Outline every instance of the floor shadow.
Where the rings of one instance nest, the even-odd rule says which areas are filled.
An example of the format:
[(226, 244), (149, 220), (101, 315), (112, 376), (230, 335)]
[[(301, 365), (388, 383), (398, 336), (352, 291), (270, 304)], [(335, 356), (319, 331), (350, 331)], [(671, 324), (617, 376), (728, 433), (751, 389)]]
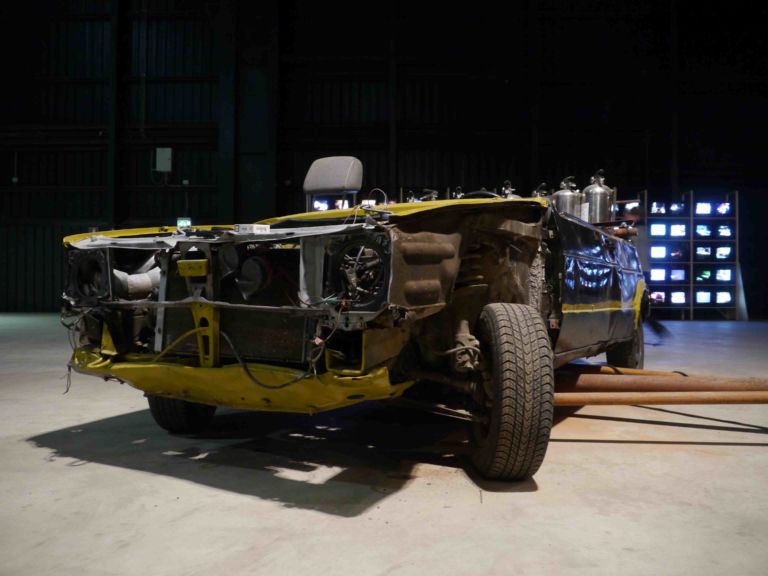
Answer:
[(655, 406), (648, 406), (638, 405), (634, 407), (652, 411), (688, 417), (696, 419), (709, 421), (727, 424), (731, 424), (764, 432), (768, 432), (768, 427), (736, 421), (728, 420), (683, 412), (666, 408), (662, 408)]
[[(654, 420), (632, 418), (613, 416), (608, 416), (584, 414), (575, 414), (570, 416), (574, 418), (628, 423), (685, 428), (746, 433), (753, 434), (767, 434), (768, 430), (760, 427), (747, 425), (735, 426), (721, 426), (682, 422)], [(688, 414), (677, 413), (683, 415)]]
[(505, 484), (484, 481), (470, 471), (466, 423), (449, 418), (402, 408), (366, 405), (313, 417), (308, 416), (228, 411), (218, 414), (211, 428), (203, 434), (188, 436), (172, 436), (156, 426), (148, 410), (130, 413), (46, 433), (27, 439), (37, 445), (54, 451), (51, 458), (73, 458), (72, 466), (86, 465), (93, 462), (171, 476), (214, 487), (278, 502), (284, 506), (315, 510), (345, 517), (357, 516), (391, 494), (403, 488), (413, 477), (413, 469), (419, 462), (464, 469), (483, 491), (528, 491), (537, 489), (535, 483)]
[(648, 445), (663, 445), (716, 446), (749, 447), (768, 447), (768, 443), (738, 442), (697, 441), (663, 441), (641, 440), (625, 440), (603, 439), (565, 439), (551, 439), (550, 442), (565, 443), (583, 443), (606, 444)]

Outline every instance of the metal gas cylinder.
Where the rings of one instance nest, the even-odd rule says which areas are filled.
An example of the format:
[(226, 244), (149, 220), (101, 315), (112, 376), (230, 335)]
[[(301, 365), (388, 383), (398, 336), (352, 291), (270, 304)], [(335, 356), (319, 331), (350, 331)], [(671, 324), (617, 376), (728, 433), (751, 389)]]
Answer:
[(584, 199), (584, 195), (578, 191), (573, 175), (564, 179), (561, 183), (561, 189), (554, 193), (551, 198), (558, 212), (570, 214), (580, 218), (582, 217), (582, 206)]
[(588, 204), (588, 212), (587, 219), (589, 223), (607, 222), (611, 221), (615, 212), (616, 194), (615, 190), (605, 185), (604, 170), (598, 170), (596, 174), (591, 178), (591, 184), (584, 189), (585, 202)]

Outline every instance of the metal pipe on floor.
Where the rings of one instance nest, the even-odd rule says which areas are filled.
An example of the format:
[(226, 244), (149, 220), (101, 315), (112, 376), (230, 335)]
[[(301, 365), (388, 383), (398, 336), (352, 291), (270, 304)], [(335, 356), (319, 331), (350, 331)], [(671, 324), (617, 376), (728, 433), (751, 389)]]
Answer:
[(654, 375), (668, 377), (689, 377), (686, 373), (675, 371), (650, 370), (619, 367), (608, 365), (576, 364), (568, 364), (559, 370), (563, 373), (588, 374), (625, 375)]
[(615, 405), (656, 405), (697, 404), (768, 404), (768, 391), (721, 392), (717, 391), (687, 392), (555, 392), (555, 406)]
[(756, 378), (731, 378), (695, 375), (684, 377), (678, 375), (668, 376), (637, 374), (620, 375), (601, 373), (586, 373), (578, 374), (567, 372), (557, 372), (556, 377), (556, 392), (573, 393), (605, 393), (614, 392), (618, 393), (677, 392), (768, 392), (768, 379)]

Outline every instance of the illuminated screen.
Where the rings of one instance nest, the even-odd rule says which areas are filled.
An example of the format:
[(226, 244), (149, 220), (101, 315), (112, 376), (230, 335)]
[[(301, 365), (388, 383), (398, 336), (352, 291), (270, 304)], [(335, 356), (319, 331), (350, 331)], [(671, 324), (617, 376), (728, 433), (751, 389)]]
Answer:
[(650, 280), (655, 281), (662, 282), (666, 280), (666, 271), (664, 268), (658, 269), (660, 268), (652, 268), (650, 271)]
[(685, 281), (685, 269), (671, 269), (669, 276), (670, 281), (675, 282), (681, 282)]
[(718, 226), (718, 236), (723, 237), (729, 237), (732, 235), (731, 228), (729, 225), (722, 225)]
[(334, 208), (337, 209), (348, 209), (349, 207), (349, 201), (346, 199), (339, 199), (334, 201)]
[(631, 203), (626, 203), (624, 207), (624, 214), (628, 213), (632, 210), (639, 208), (639, 202), (629, 202)]
[(712, 213), (712, 204), (708, 202), (700, 202), (696, 204), (695, 213), (699, 215), (707, 215)]
[(726, 202), (722, 203), (720, 203), (716, 205), (716, 212), (721, 215), (726, 215), (730, 213), (730, 203)]
[(731, 246), (725, 246), (723, 247), (717, 247), (715, 255), (716, 259), (728, 259), (731, 255)]
[(717, 281), (726, 282), (730, 282), (732, 278), (732, 271), (729, 269), (717, 269), (715, 276)]
[(326, 201), (314, 200), (313, 205), (313, 209), (317, 211), (324, 211), (328, 210), (328, 202)]
[(666, 258), (667, 250), (665, 246), (652, 246), (650, 250), (650, 254), (652, 258), (658, 259), (662, 259)]
[(707, 291), (696, 291), (696, 303), (701, 304), (707, 304), (711, 303), (711, 292)]
[(660, 202), (652, 202), (651, 207), (651, 214), (664, 214), (666, 213), (665, 204)]
[(700, 257), (710, 257), (711, 255), (711, 247), (707, 246), (700, 246), (696, 248), (696, 255)]
[(699, 282), (705, 282), (711, 279), (712, 275), (712, 271), (707, 269), (703, 270), (701, 270), (697, 273), (696, 277), (696, 281)]
[(700, 225), (696, 225), (696, 234), (699, 236), (703, 237), (707, 237), (711, 236), (711, 229), (708, 225), (698, 224)]
[(675, 214), (679, 214), (683, 212), (685, 207), (683, 203), (672, 203), (669, 208), (670, 212), (671, 213)]
[(651, 292), (650, 297), (652, 303), (657, 304), (664, 304), (666, 300), (666, 296), (665, 292), (661, 291), (657, 291), (655, 292)]
[(666, 236), (666, 224), (651, 224), (650, 228), (650, 232), (651, 236)]
[(720, 292), (720, 291), (716, 293), (716, 300), (717, 304), (726, 304), (731, 303), (732, 297), (730, 292)]
[(670, 236), (675, 237), (684, 237), (686, 234), (686, 224), (671, 224), (670, 227)]
[(672, 304), (686, 304), (686, 297), (685, 292), (679, 291), (671, 292), (670, 296), (670, 300)]
[(682, 248), (674, 248), (669, 251), (669, 257), (676, 260), (678, 259), (682, 259), (684, 254)]

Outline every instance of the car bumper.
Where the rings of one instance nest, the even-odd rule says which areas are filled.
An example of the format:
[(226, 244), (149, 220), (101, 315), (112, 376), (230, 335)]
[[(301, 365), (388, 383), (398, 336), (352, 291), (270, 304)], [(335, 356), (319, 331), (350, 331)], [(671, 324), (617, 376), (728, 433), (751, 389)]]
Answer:
[[(212, 405), (251, 410), (311, 414), (343, 407), (370, 400), (384, 400), (399, 397), (413, 382), (392, 384), (386, 367), (376, 368), (358, 375), (344, 375), (332, 372), (310, 374), (283, 388), (266, 388), (258, 385), (251, 380), (241, 366), (237, 364), (211, 368), (192, 366), (169, 362), (152, 362), (152, 356), (133, 355), (123, 361), (116, 362), (92, 350), (79, 348), (74, 351), (70, 365), (76, 372), (106, 378), (115, 378), (147, 393)], [(269, 386), (277, 386), (300, 377), (304, 371), (278, 366), (250, 363), (248, 367), (255, 379)]]

